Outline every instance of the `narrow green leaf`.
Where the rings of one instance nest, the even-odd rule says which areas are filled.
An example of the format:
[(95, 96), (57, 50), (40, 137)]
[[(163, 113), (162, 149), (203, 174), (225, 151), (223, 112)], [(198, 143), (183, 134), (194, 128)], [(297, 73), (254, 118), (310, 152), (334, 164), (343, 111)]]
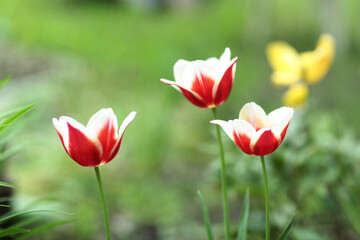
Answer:
[(199, 196), (203, 211), (205, 224), (206, 225), (206, 229), (208, 237), (209, 240), (214, 240), (213, 234), (212, 231), (211, 223), (209, 215), (208, 210), (203, 197), (200, 191), (198, 189), (197, 193), (198, 195)]
[(0, 207), (10, 207), (10, 205), (8, 205), (0, 204)]
[(278, 240), (286, 240), (287, 238), (293, 223), (295, 216), (296, 215), (294, 215), (289, 222), (281, 234)]
[(16, 234), (29, 232), (31, 230), (21, 228), (13, 227), (9, 228), (8, 228), (0, 232), (0, 237), (6, 237), (4, 236), (14, 235)]
[(35, 213), (45, 212), (52, 213), (58, 213), (66, 215), (70, 215), (74, 216), (74, 214), (60, 211), (56, 210), (25, 210), (27, 211), (22, 211), (11, 214), (4, 217), (0, 218), (0, 223), (8, 220), (12, 218), (26, 214)]
[(0, 181), (0, 186), (6, 187), (15, 188), (19, 189), (20, 187), (17, 186), (12, 184)]
[(20, 110), (18, 109), (15, 109), (8, 111), (1, 114), (0, 115), (0, 120), (4, 119), (10, 116)]
[(16, 219), (17, 221), (11, 225), (13, 226), (11, 227), (24, 227), (30, 225), (35, 226), (34, 224), (38, 222), (42, 222), (40, 221), (43, 220), (43, 217), (39, 216), (28, 216), (25, 218)]
[(36, 104), (32, 104), (28, 106), (21, 109), (9, 117), (0, 124), (0, 133), (6, 128), (13, 122), (25, 114), (32, 109), (35, 105)]
[(251, 189), (247, 188), (243, 204), (242, 209), (241, 215), (240, 217), (240, 221), (238, 229), (237, 240), (246, 240), (247, 236), (247, 226), (249, 213), (250, 203), (250, 190)]
[(16, 239), (21, 240), (28, 239), (28, 238), (43, 232), (50, 229), (58, 226), (61, 225), (73, 222), (77, 220), (76, 218), (72, 218), (70, 219), (60, 220), (48, 223), (41, 226), (37, 228), (26, 234), (25, 234), (18, 238)]
[(10, 76), (0, 81), (0, 87), (5, 84), (12, 79), (11, 78)]

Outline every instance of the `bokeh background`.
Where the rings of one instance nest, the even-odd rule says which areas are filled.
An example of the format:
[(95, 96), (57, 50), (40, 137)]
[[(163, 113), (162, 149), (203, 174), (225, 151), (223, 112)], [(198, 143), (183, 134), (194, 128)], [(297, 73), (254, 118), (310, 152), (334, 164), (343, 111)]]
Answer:
[[(63, 115), (70, 116), (85, 124), (93, 113), (104, 107), (112, 107), (120, 122), (134, 109), (138, 114), (125, 133), (120, 152), (114, 160), (101, 168), (110, 215), (111, 228), (114, 239), (151, 240), (155, 239), (178, 240), (206, 239), (201, 207), (195, 191), (201, 190), (207, 202), (217, 237), (222, 240), (222, 219), (219, 162), (214, 127), (208, 123), (212, 118), (211, 110), (196, 108), (175, 90), (160, 82), (160, 78), (173, 79), (173, 65), (179, 59), (194, 60), (220, 56), (226, 47), (230, 47), (233, 57), (238, 56), (234, 86), (228, 100), (217, 110), (221, 119), (234, 119), (245, 102), (255, 101), (268, 112), (280, 106), (284, 89), (273, 87), (270, 82), (271, 69), (266, 59), (265, 48), (270, 41), (285, 40), (301, 52), (314, 49), (320, 34), (330, 33), (336, 41), (336, 56), (329, 73), (319, 84), (312, 86), (307, 106), (297, 110), (285, 142), (268, 160), (270, 183), (272, 231), (275, 237), (294, 213), (296, 217), (291, 238), (300, 240), (345, 239), (360, 239), (357, 219), (359, 194), (359, 134), (360, 110), (358, 106), (360, 86), (360, 2), (356, 0), (207, 0), (4, 0), (0, 0), (0, 79), (12, 75), (14, 79), (1, 90), (1, 111), (35, 102), (37, 106), (27, 117), (26, 124), (18, 124), (6, 146), (26, 146), (21, 153), (5, 161), (2, 167), (2, 177), (22, 187), (14, 193), (14, 207), (19, 208), (31, 202), (51, 198), (55, 207), (78, 215), (78, 222), (61, 226), (33, 238), (50, 240), (65, 239), (104, 239), (102, 212), (93, 170), (79, 166), (67, 156), (51, 123), (51, 118)], [(244, 155), (223, 133), (228, 167), (230, 213), (235, 234), (243, 197), (247, 186), (251, 186), (251, 203), (249, 227), (249, 239), (262, 239), (265, 224), (262, 173), (259, 159)]]

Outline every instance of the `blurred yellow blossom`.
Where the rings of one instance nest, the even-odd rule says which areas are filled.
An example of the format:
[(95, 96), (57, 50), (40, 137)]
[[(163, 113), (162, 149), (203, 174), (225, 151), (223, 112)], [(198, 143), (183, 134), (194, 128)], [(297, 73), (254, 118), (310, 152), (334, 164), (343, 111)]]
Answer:
[(314, 51), (305, 52), (301, 54), (301, 60), (303, 68), (304, 75), (304, 79), (307, 83), (312, 84), (319, 82), (327, 73), (333, 60), (335, 52), (335, 45), (334, 40), (331, 35), (325, 34), (320, 37), (317, 47)]
[(274, 42), (269, 44), (266, 51), (270, 64), (274, 70), (274, 71), (271, 77), (272, 82), (276, 85), (281, 86), (287, 86), (297, 82), (301, 79), (301, 75), (302, 71), (301, 66), (301, 60), (300, 56), (296, 50), (291, 46), (285, 42), (280, 41)]
[(328, 34), (322, 34), (315, 49), (316, 50), (298, 53), (296, 49), (291, 46), (287, 43), (282, 41), (273, 42), (269, 44), (266, 49), (266, 53), (270, 64), (274, 71), (271, 76), (272, 83), (277, 86), (289, 86), (288, 90), (284, 93), (283, 100), (284, 105), (288, 106), (297, 107), (304, 105), (309, 94), (309, 89), (308, 84), (314, 84), (320, 81), (328, 72), (334, 58), (335, 52), (335, 42), (332, 36)]
[(329, 34), (325, 34), (320, 37), (316, 48), (314, 51), (310, 51), (299, 54), (294, 48), (285, 42), (279, 41), (268, 44), (266, 51), (269, 62), (274, 71), (271, 77), (273, 84), (280, 86), (289, 86), (299, 81), (303, 80), (310, 84), (316, 83), (322, 79), (328, 71), (333, 60), (335, 52), (335, 45), (333, 37)]
[(288, 90), (284, 93), (283, 97), (283, 101), (284, 105), (294, 107), (300, 107), (304, 105), (307, 99), (309, 93), (309, 89), (307, 85), (308, 84), (300, 83), (299, 83), (291, 85)]

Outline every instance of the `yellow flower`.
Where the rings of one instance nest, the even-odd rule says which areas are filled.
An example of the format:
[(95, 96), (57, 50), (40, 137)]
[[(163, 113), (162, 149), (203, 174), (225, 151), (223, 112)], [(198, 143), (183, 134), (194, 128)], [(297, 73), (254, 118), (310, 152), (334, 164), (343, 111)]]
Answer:
[(301, 54), (301, 61), (303, 66), (304, 74), (304, 80), (310, 84), (313, 84), (318, 82), (325, 76), (329, 69), (334, 57), (335, 51), (335, 45), (334, 40), (331, 35), (325, 34), (320, 37), (319, 41), (315, 50), (313, 51), (305, 52)]
[(273, 75), (272, 73), (271, 79), (274, 84), (278, 86), (287, 86), (297, 82), (301, 79), (301, 60), (299, 55), (297, 51), (291, 46), (285, 42), (278, 41), (280, 42), (276, 42), (270, 43), (267, 47), (267, 54), (270, 64), (274, 70)]
[(293, 85), (284, 93), (283, 100), (283, 102), (285, 106), (298, 107), (300, 107), (304, 105), (308, 97), (309, 91), (307, 84), (302, 83), (298, 83)]
[(333, 60), (335, 51), (335, 45), (334, 40), (330, 34), (323, 34), (320, 38), (316, 48), (314, 51), (310, 51), (299, 54), (294, 48), (285, 42), (273, 42), (268, 45), (266, 51), (269, 62), (274, 71), (271, 77), (273, 84), (280, 86), (289, 86), (303, 79), (310, 84), (316, 83), (322, 79), (328, 71)]

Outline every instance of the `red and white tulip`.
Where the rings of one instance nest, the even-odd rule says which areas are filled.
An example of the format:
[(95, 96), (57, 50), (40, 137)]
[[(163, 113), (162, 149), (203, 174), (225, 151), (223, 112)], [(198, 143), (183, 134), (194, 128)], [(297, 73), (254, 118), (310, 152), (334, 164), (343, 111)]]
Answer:
[(175, 82), (164, 79), (159, 80), (164, 83), (172, 86), (183, 94), (190, 102), (199, 107), (204, 108), (213, 108), (223, 103), (228, 97), (233, 85), (235, 69), (237, 58), (231, 60), (230, 57), (231, 53), (229, 48), (226, 48), (222, 56), (218, 59), (214, 57), (205, 60), (188, 61), (181, 59), (176, 62), (174, 66), (174, 72)]
[(90, 167), (94, 167), (108, 163), (115, 157), (119, 150), (124, 131), (134, 118), (137, 112), (131, 112), (125, 119), (121, 125), (118, 132), (118, 124), (116, 116), (111, 108), (106, 109), (102, 109), (93, 115), (90, 119), (86, 127), (74, 119), (66, 116), (61, 116), (59, 119), (53, 118), (53, 124), (68, 155), (75, 161), (82, 166)]
[(220, 125), (226, 133), (238, 146), (241, 150), (250, 155), (254, 155), (263, 156), (271, 153), (276, 150), (283, 140), (294, 112), (293, 108), (287, 107), (282, 107), (273, 111), (267, 115), (262, 108), (253, 102), (247, 104), (240, 110), (239, 119), (231, 120), (228, 121), (216, 120), (211, 121), (211, 123)]

